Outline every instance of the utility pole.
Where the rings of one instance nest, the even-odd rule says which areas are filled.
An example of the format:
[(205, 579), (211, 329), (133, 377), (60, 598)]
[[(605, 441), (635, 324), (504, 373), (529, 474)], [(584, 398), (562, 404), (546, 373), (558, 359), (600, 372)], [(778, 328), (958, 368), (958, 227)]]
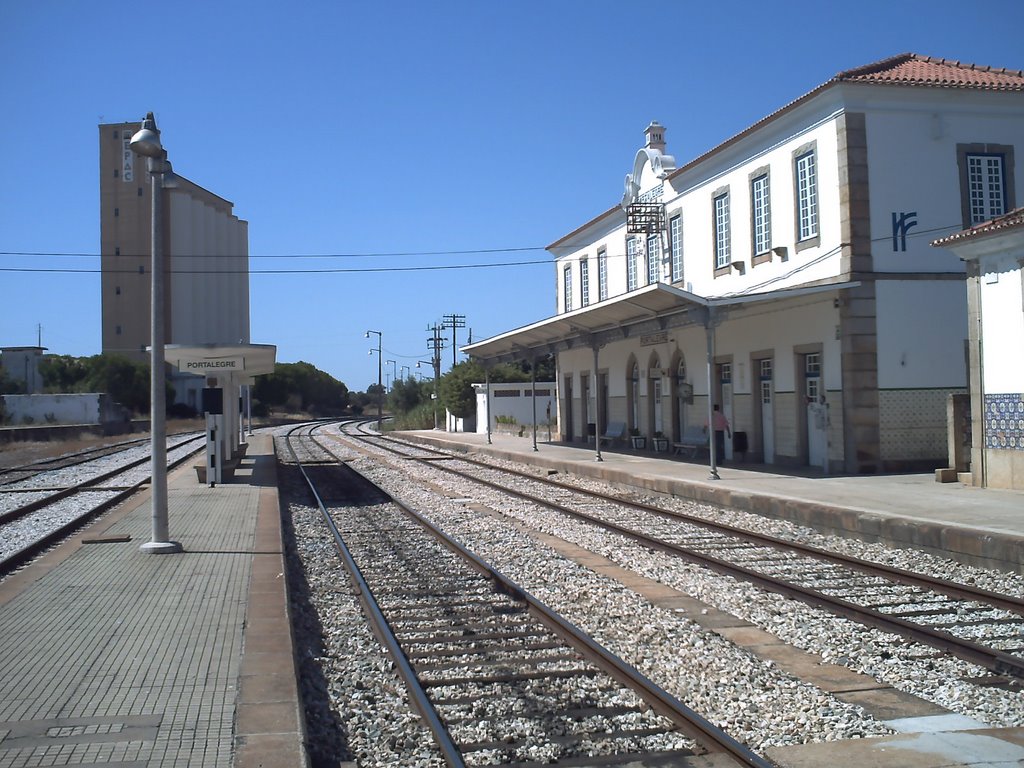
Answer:
[(434, 371), (434, 428), (438, 430), (438, 414), (437, 410), (438, 390), (440, 375), (440, 363), (441, 365), (440, 353), (445, 340), (440, 334), (444, 327), (436, 324), (429, 326), (425, 329), (433, 334), (427, 339), (427, 346), (431, 351), (431, 359)]
[(457, 314), (443, 315), (443, 321), (442, 328), (451, 328), (453, 332), (452, 340), (453, 342), (453, 368), (457, 363), (457, 355), (456, 329), (466, 327), (466, 316)]

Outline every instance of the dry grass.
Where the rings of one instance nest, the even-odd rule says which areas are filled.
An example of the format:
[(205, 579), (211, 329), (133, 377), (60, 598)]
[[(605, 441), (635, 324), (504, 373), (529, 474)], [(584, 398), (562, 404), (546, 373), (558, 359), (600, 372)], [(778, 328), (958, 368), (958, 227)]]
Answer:
[[(0, 443), (0, 467), (12, 467), (96, 447), (110, 445), (148, 437), (148, 431), (135, 433), (107, 436), (96, 435), (85, 432), (81, 432), (74, 436), (66, 435), (58, 440), (37, 442), (33, 441), (6, 442)], [(201, 419), (193, 420), (170, 420), (167, 424), (167, 432), (171, 434), (181, 432), (195, 432), (204, 430), (204, 424)]]

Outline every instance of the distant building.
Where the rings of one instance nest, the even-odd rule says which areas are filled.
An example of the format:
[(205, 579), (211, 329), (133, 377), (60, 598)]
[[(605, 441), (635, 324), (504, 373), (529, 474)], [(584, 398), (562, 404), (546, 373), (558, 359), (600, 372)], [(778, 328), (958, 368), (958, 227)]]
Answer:
[(27, 395), (42, 393), (43, 383), (39, 369), (39, 365), (46, 348), (29, 346), (0, 347), (0, 365), (9, 378), (15, 381), (25, 383)]
[(557, 356), (558, 432), (562, 440), (581, 441), (613, 422), (650, 437), (658, 432), (677, 442), (687, 427), (706, 424), (710, 401), (721, 405), (736, 436), (725, 452), (768, 464), (862, 473), (946, 465), (946, 395), (967, 392), (967, 306), (964, 265), (955, 255), (928, 247), (931, 239), (1003, 213), (1016, 205), (1015, 181), (1024, 171), (1024, 72), (905, 54), (840, 73), (712, 149), (681, 163), (666, 151), (665, 128), (652, 122), (628, 169), (622, 201), (549, 245), (555, 259), (557, 316), (466, 346), (467, 354), (492, 363), (551, 353)]
[(1024, 490), (1024, 308), (1024, 206), (936, 241), (932, 244), (949, 250), (967, 263), (967, 299), (969, 308), (971, 421), (971, 472), (973, 485)]
[[(167, 344), (246, 344), (250, 342), (248, 248), (248, 224), (233, 214), (233, 204), (175, 173), (178, 186), (163, 194), (164, 246), (167, 291), (165, 324)], [(138, 122), (99, 125), (102, 328), (102, 351), (140, 361), (148, 360), (146, 349), (150, 342), (151, 184), (145, 160), (134, 155), (129, 148), (130, 138), (142, 125)], [(174, 373), (172, 379), (178, 401), (198, 408), (204, 378)]]

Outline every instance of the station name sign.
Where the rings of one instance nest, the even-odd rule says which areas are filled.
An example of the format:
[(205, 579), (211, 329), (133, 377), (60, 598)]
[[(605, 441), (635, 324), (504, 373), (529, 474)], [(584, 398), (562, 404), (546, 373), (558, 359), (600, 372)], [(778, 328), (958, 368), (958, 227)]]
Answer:
[(661, 331), (656, 333), (641, 335), (640, 340), (641, 346), (649, 346), (664, 343), (668, 341), (668, 331)]
[(240, 372), (245, 370), (244, 357), (233, 357), (231, 358), (205, 359), (181, 359), (178, 364), (179, 371), (183, 372), (200, 374), (224, 372)]

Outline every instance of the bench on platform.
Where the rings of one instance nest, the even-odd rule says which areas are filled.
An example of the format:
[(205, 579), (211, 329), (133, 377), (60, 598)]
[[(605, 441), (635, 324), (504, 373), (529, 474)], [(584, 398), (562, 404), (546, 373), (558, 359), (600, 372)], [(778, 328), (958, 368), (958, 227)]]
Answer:
[(626, 426), (624, 422), (610, 422), (607, 427), (604, 434), (599, 438), (601, 444), (614, 442), (620, 440), (624, 437), (626, 430)]
[(707, 433), (702, 426), (688, 426), (679, 441), (673, 443), (673, 452), (686, 458), (695, 458), (699, 452), (709, 449), (709, 438)]

